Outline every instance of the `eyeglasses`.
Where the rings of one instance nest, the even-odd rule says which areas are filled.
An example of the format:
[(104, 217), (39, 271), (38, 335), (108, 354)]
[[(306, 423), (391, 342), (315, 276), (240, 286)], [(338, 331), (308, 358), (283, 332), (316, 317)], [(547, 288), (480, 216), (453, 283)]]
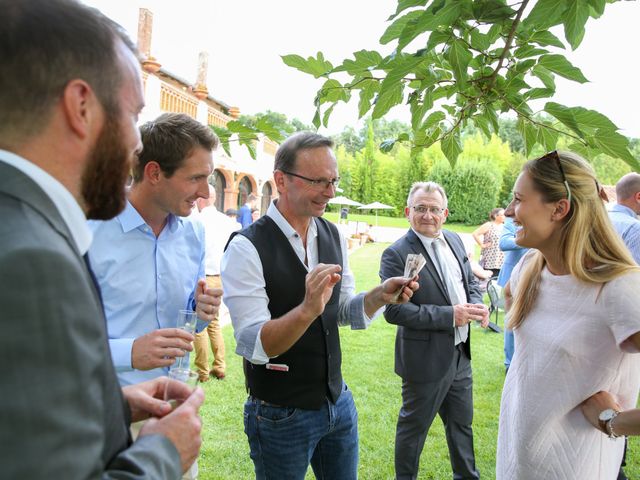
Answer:
[(557, 165), (562, 177), (563, 182), (567, 191), (567, 198), (570, 204), (572, 196), (570, 188), (563, 169), (560, 158), (556, 150), (551, 152), (541, 157), (541, 160), (547, 159), (552, 159), (556, 161)]
[(437, 216), (442, 215), (445, 209), (440, 207), (432, 206), (418, 205), (417, 205), (410, 207), (418, 214), (423, 215), (428, 212), (432, 215), (436, 215)]
[(321, 179), (314, 179), (303, 176), (292, 172), (281, 170), (285, 174), (299, 178), (308, 182), (311, 187), (315, 189), (323, 190), (331, 186), (335, 189), (338, 187), (340, 181), (340, 177), (335, 178), (331, 180)]

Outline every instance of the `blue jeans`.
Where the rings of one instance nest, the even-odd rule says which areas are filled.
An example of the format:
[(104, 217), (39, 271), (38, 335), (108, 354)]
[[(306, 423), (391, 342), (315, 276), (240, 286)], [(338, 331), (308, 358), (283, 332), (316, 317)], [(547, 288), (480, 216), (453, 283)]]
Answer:
[(505, 328), (504, 331), (504, 347), (505, 359), (504, 363), (507, 371), (509, 367), (514, 353), (514, 335), (512, 330)]
[(351, 391), (343, 383), (343, 390), (335, 405), (327, 400), (320, 410), (308, 410), (276, 406), (250, 396), (245, 404), (244, 413), (245, 432), (248, 438), (251, 458), (254, 463), (256, 480), (303, 480), (310, 463), (317, 479), (336, 480), (357, 480), (358, 449), (357, 414)]

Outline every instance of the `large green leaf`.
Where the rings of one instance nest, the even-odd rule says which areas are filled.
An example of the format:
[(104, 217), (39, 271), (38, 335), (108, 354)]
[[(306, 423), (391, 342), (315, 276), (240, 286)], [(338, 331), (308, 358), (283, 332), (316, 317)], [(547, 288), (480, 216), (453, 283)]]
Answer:
[(539, 65), (537, 65), (532, 68), (531, 73), (533, 75), (540, 79), (545, 86), (547, 88), (555, 90), (555, 82), (554, 75), (547, 69)]
[(528, 156), (531, 152), (538, 140), (538, 132), (536, 126), (531, 123), (526, 119), (522, 117), (519, 117), (517, 123), (517, 128), (521, 135), (523, 139), (525, 150), (525, 156)]
[(484, 34), (480, 32), (475, 28), (470, 32), (470, 44), (476, 49), (480, 51), (485, 51), (491, 46), (491, 42), (488, 34)]
[(325, 128), (328, 127), (329, 118), (333, 111), (337, 103), (333, 103), (332, 105), (328, 107), (324, 114), (323, 113), (322, 123)]
[(523, 94), (529, 100), (544, 98), (548, 98), (553, 96), (555, 92), (555, 89), (543, 88), (533, 88)]
[(584, 138), (584, 134), (580, 128), (572, 111), (567, 107), (554, 102), (547, 102), (545, 105), (544, 111), (550, 114), (574, 132), (581, 138)]
[(551, 54), (547, 55), (543, 55), (538, 59), (538, 64), (559, 75), (566, 78), (581, 83), (585, 83), (589, 81), (582, 74), (581, 70), (571, 64), (564, 56), (557, 54)]
[(386, 20), (390, 21), (397, 17), (400, 13), (409, 8), (426, 5), (427, 0), (399, 0), (397, 8), (394, 14), (393, 14)]
[(434, 30), (430, 35), (426, 48), (427, 51), (432, 51), (437, 45), (448, 42), (453, 38), (456, 38), (452, 31)]
[(496, 0), (476, 0), (472, 3), (474, 18), (480, 22), (486, 22), (491, 23), (503, 20), (509, 19), (514, 16), (516, 12), (510, 7), (506, 5), (504, 1)]
[(533, 45), (525, 45), (513, 51), (516, 58), (524, 58), (538, 56), (543, 54), (550, 53), (545, 49), (539, 48)]
[(569, 7), (563, 16), (564, 23), (565, 37), (572, 47), (575, 50), (581, 42), (584, 36), (586, 22), (589, 16), (590, 7), (586, 0), (573, 0), (569, 3)]
[(426, 91), (422, 97), (416, 96), (411, 99), (410, 103), (411, 121), (412, 129), (416, 131), (421, 124), (425, 114), (433, 105), (430, 92)]
[(447, 133), (441, 140), (441, 149), (445, 156), (449, 161), (452, 166), (455, 166), (458, 157), (462, 150), (462, 146), (460, 140), (460, 134), (457, 129)]
[(419, 10), (415, 10), (408, 13), (394, 20), (392, 24), (387, 28), (379, 40), (381, 44), (386, 44), (395, 39), (398, 38), (408, 23), (415, 20), (423, 14), (423, 11)]
[(609, 130), (597, 130), (590, 139), (591, 141), (605, 153), (613, 157), (621, 159), (631, 166), (635, 171), (640, 171), (640, 162), (633, 156), (629, 150), (629, 142), (628, 138), (616, 132), (613, 132)]
[(284, 63), (289, 66), (297, 69), (301, 71), (313, 75), (316, 79), (324, 75), (333, 69), (332, 64), (324, 59), (322, 52), (318, 52), (317, 57), (309, 57), (305, 60), (303, 57), (294, 54), (281, 56)]
[(547, 126), (541, 125), (538, 129), (538, 142), (544, 147), (545, 151), (551, 151), (555, 149), (557, 143), (558, 137), (558, 133)]
[(489, 125), (488, 119), (482, 115), (476, 115), (472, 117), (472, 119), (475, 125), (482, 131), (486, 138), (490, 140), (492, 135)]
[(467, 78), (467, 68), (472, 58), (472, 55), (464, 41), (460, 39), (456, 39), (449, 48), (447, 52), (447, 58), (453, 70), (454, 75), (459, 84), (463, 86), (466, 84)]
[(341, 66), (336, 67), (333, 72), (345, 71), (352, 75), (357, 75), (370, 70), (370, 68), (374, 67), (381, 63), (383, 59), (380, 53), (376, 51), (364, 50), (360, 50), (360, 51), (353, 53), (355, 60), (346, 59)]
[(561, 23), (562, 16), (567, 7), (567, 2), (570, 3), (575, 0), (538, 0), (529, 14), (524, 20), (523, 23), (528, 27), (538, 30), (552, 26)]
[(277, 143), (281, 143), (285, 138), (285, 132), (279, 128), (267, 117), (262, 117), (257, 120), (256, 125), (256, 129), (264, 134), (269, 138)]
[(372, 113), (372, 118), (375, 119), (380, 118), (384, 115), (394, 106), (402, 102), (403, 100), (404, 85), (401, 83), (397, 83), (390, 87), (383, 93), (381, 90), (376, 99), (374, 109)]
[(318, 97), (321, 104), (324, 103), (343, 101), (345, 102), (349, 100), (350, 96), (349, 90), (344, 87), (341, 83), (334, 79), (329, 79), (325, 81), (325, 82), (319, 92), (319, 96)]
[(586, 127), (603, 131), (615, 131), (619, 129), (609, 118), (599, 112), (581, 107), (573, 107), (568, 109), (573, 113), (576, 120), (581, 127)]
[(360, 119), (368, 112), (371, 107), (371, 102), (375, 95), (380, 89), (380, 83), (376, 80), (365, 80), (359, 85), (361, 86), (360, 93), (358, 108), (358, 113)]
[(230, 143), (230, 139), (233, 134), (226, 128), (213, 125), (210, 125), (210, 127), (215, 133), (219, 139), (221, 145), (228, 156), (231, 157)]
[(530, 42), (538, 44), (544, 46), (553, 46), (564, 49), (565, 47), (561, 40), (549, 31), (545, 30), (533, 33), (529, 39)]
[(421, 128), (426, 130), (432, 127), (432, 126), (445, 119), (446, 117), (445, 113), (441, 111), (436, 111), (432, 113), (425, 119), (425, 120), (421, 127)]
[(606, 3), (606, 0), (588, 0), (589, 5), (592, 7), (595, 13), (597, 18), (603, 14), (604, 12), (605, 7)]
[(447, 2), (444, 7), (440, 9), (434, 14), (430, 8), (424, 11), (421, 16), (417, 18), (415, 22), (411, 22), (407, 24), (400, 35), (397, 50), (400, 51), (420, 34), (433, 30), (442, 25), (451, 25), (459, 16), (461, 8), (461, 4), (460, 0)]

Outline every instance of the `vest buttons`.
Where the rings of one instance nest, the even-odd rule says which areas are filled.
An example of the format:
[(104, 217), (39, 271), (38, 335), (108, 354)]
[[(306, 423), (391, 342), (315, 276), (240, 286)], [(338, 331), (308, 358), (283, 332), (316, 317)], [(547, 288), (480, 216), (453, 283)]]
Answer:
[(329, 336), (330, 332), (329, 333), (329, 329), (327, 329), (325, 330), (326, 336)]

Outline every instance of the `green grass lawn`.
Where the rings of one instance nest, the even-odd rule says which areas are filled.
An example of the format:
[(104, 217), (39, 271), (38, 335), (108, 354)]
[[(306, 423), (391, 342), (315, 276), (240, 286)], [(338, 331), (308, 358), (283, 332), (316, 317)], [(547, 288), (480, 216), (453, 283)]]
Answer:
[[(383, 318), (378, 318), (366, 332), (341, 329), (344, 379), (353, 391), (359, 415), (360, 453), (359, 477), (364, 480), (392, 479), (395, 425), (401, 402), (400, 393), (401, 380), (393, 372), (395, 326), (386, 323)], [(253, 469), (243, 425), (243, 405), (246, 395), (240, 357), (234, 354), (235, 344), (231, 327), (227, 326), (223, 329), (227, 351), (227, 378), (223, 381), (212, 380), (203, 385), (208, 397), (200, 412), (204, 422), (204, 442), (199, 461), (201, 479), (237, 480), (254, 478)], [(502, 335), (485, 331), (474, 325), (472, 332), (472, 361), (474, 372), (474, 437), (477, 465), (484, 479), (495, 479), (495, 455), (500, 398), (504, 376)], [(451, 472), (442, 422), (437, 418), (431, 428), (421, 458), (420, 479), (451, 479)], [(350, 258), (350, 265), (356, 277), (358, 291), (368, 289), (378, 284), (379, 259), (386, 244), (368, 244), (353, 253)], [(640, 479), (640, 444), (636, 438), (629, 444), (627, 474), (630, 479)], [(310, 468), (307, 478), (313, 478)], [(504, 325), (501, 316), (498, 324)]]

